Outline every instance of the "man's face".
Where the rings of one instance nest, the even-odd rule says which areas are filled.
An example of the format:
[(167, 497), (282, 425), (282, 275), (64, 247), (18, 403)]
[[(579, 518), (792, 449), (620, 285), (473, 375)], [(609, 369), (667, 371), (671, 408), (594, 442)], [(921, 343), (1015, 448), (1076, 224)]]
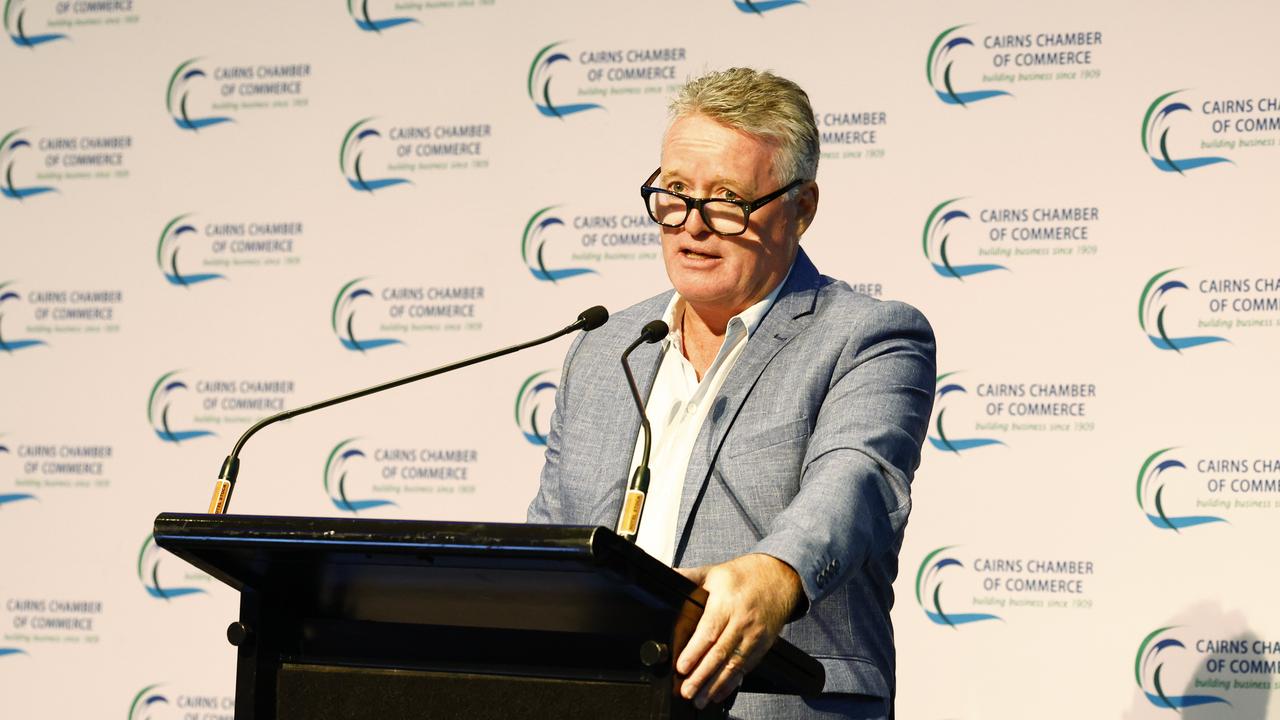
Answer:
[[(692, 212), (682, 228), (662, 228), (662, 241), (665, 266), (672, 286), (701, 313), (710, 311), (728, 318), (764, 298), (785, 276), (797, 251), (799, 238), (816, 209), (816, 186), (810, 183), (802, 187), (798, 200), (779, 198), (751, 213), (745, 234), (723, 238), (709, 229), (698, 212)], [(696, 114), (677, 119), (666, 132), (661, 153), (661, 173), (652, 185), (697, 198), (722, 198), (752, 200), (776, 190), (792, 178), (775, 178), (772, 171), (777, 145), (726, 126), (703, 115)]]

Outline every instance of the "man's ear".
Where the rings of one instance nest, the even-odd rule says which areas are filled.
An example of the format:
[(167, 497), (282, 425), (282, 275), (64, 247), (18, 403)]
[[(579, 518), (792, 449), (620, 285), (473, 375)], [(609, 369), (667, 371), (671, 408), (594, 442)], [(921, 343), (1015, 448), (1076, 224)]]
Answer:
[(819, 191), (816, 181), (810, 181), (803, 186), (796, 200), (797, 216), (796, 236), (800, 237), (811, 225), (816, 215), (819, 197)]

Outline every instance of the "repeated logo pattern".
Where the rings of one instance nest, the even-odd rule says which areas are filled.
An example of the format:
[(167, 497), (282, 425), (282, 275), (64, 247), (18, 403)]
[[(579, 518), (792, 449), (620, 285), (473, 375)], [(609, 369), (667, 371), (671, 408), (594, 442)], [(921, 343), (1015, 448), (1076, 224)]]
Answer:
[(1162, 350), (1170, 350), (1180, 353), (1186, 349), (1214, 343), (1227, 342), (1226, 338), (1218, 336), (1196, 336), (1172, 337), (1166, 329), (1166, 313), (1168, 309), (1168, 294), (1178, 290), (1189, 290), (1187, 284), (1170, 275), (1183, 268), (1172, 268), (1156, 274), (1149, 279), (1142, 291), (1138, 308), (1140, 326), (1152, 344)]
[(1231, 705), (1225, 698), (1211, 694), (1189, 695), (1176, 695), (1167, 691), (1168, 679), (1164, 674), (1165, 662), (1180, 651), (1186, 651), (1186, 645), (1171, 633), (1176, 627), (1170, 626), (1157, 629), (1146, 636), (1140, 645), (1135, 657), (1135, 681), (1150, 704), (1156, 707), (1177, 710), (1204, 705), (1217, 704)]
[(1174, 172), (1183, 176), (1187, 171), (1222, 163), (1231, 163), (1228, 158), (1217, 156), (1205, 156), (1176, 159), (1172, 157), (1169, 148), (1169, 134), (1171, 130), (1172, 118), (1176, 113), (1191, 112), (1191, 106), (1173, 98), (1183, 90), (1178, 90), (1163, 94), (1152, 102), (1145, 113), (1142, 125), (1142, 148), (1156, 167), (1165, 172)]
[(929, 51), (926, 66), (926, 77), (936, 96), (946, 104), (963, 106), (1001, 96), (1007, 96), (1011, 94), (1001, 90), (984, 89), (963, 91), (955, 89), (952, 77), (952, 72), (955, 62), (953, 55), (961, 48), (975, 45), (969, 38), (956, 33), (967, 25), (957, 25), (946, 30), (936, 37)]
[(944, 554), (958, 546), (945, 546), (936, 549), (926, 556), (919, 567), (915, 583), (915, 595), (918, 603), (930, 621), (936, 624), (957, 628), (961, 625), (990, 620), (1000, 620), (1000, 616), (984, 613), (958, 613), (945, 611), (942, 602), (943, 572), (950, 568), (964, 568), (962, 561)]

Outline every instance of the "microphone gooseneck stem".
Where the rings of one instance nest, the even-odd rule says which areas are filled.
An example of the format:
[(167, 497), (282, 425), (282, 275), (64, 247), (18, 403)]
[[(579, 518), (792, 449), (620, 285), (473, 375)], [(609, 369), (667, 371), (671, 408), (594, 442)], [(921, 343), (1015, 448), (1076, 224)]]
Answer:
[(619, 520), (617, 534), (624, 539), (634, 543), (637, 538), (650, 480), (650, 471), (649, 466), (652, 438), (652, 430), (639, 389), (628, 362), (630, 354), (641, 344), (657, 342), (668, 334), (668, 326), (660, 320), (648, 323), (642, 330), (640, 336), (622, 353), (621, 362), (633, 399), (641, 418), (642, 438), (641, 460), (631, 477), (624, 496), (623, 507)]
[(641, 418), (641, 426), (643, 434), (642, 456), (640, 466), (648, 468), (650, 459), (652, 430), (638, 387), (628, 362), (629, 355), (641, 344), (645, 342), (645, 338), (639, 338), (629, 346), (622, 356), (622, 364), (626, 378), (630, 387), (632, 397)]
[(266, 426), (318, 410), (411, 383), (482, 362), (548, 342), (580, 329), (591, 329), (600, 325), (595, 316), (587, 317), (587, 312), (583, 313), (575, 323), (546, 336), (452, 363), (429, 370), (285, 411), (263, 418), (252, 425), (240, 436), (221, 468), (209, 509), (209, 514), (222, 514), (226, 513), (239, 471), (239, 454), (249, 438)]

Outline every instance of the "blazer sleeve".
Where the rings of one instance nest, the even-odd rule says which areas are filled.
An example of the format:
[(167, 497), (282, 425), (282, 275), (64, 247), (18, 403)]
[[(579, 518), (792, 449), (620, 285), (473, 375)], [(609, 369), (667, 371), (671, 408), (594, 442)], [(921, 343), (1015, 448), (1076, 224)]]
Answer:
[(541, 472), (538, 490), (527, 510), (526, 522), (540, 524), (557, 524), (566, 522), (561, 502), (561, 450), (564, 439), (563, 434), (571, 393), (571, 368), (572, 362), (586, 335), (580, 332), (568, 351), (562, 368), (560, 384), (555, 396), (554, 407), (547, 438), (543, 467)]
[(914, 308), (898, 302), (882, 302), (866, 317), (857, 318), (852, 335), (843, 347), (818, 412), (802, 466), (799, 491), (787, 508), (776, 516), (767, 533), (750, 551), (776, 556), (796, 570), (810, 605), (827, 595), (867, 561), (896, 551), (911, 507), (910, 484), (918, 463), (933, 403), (936, 370), (934, 334), (925, 317)]

